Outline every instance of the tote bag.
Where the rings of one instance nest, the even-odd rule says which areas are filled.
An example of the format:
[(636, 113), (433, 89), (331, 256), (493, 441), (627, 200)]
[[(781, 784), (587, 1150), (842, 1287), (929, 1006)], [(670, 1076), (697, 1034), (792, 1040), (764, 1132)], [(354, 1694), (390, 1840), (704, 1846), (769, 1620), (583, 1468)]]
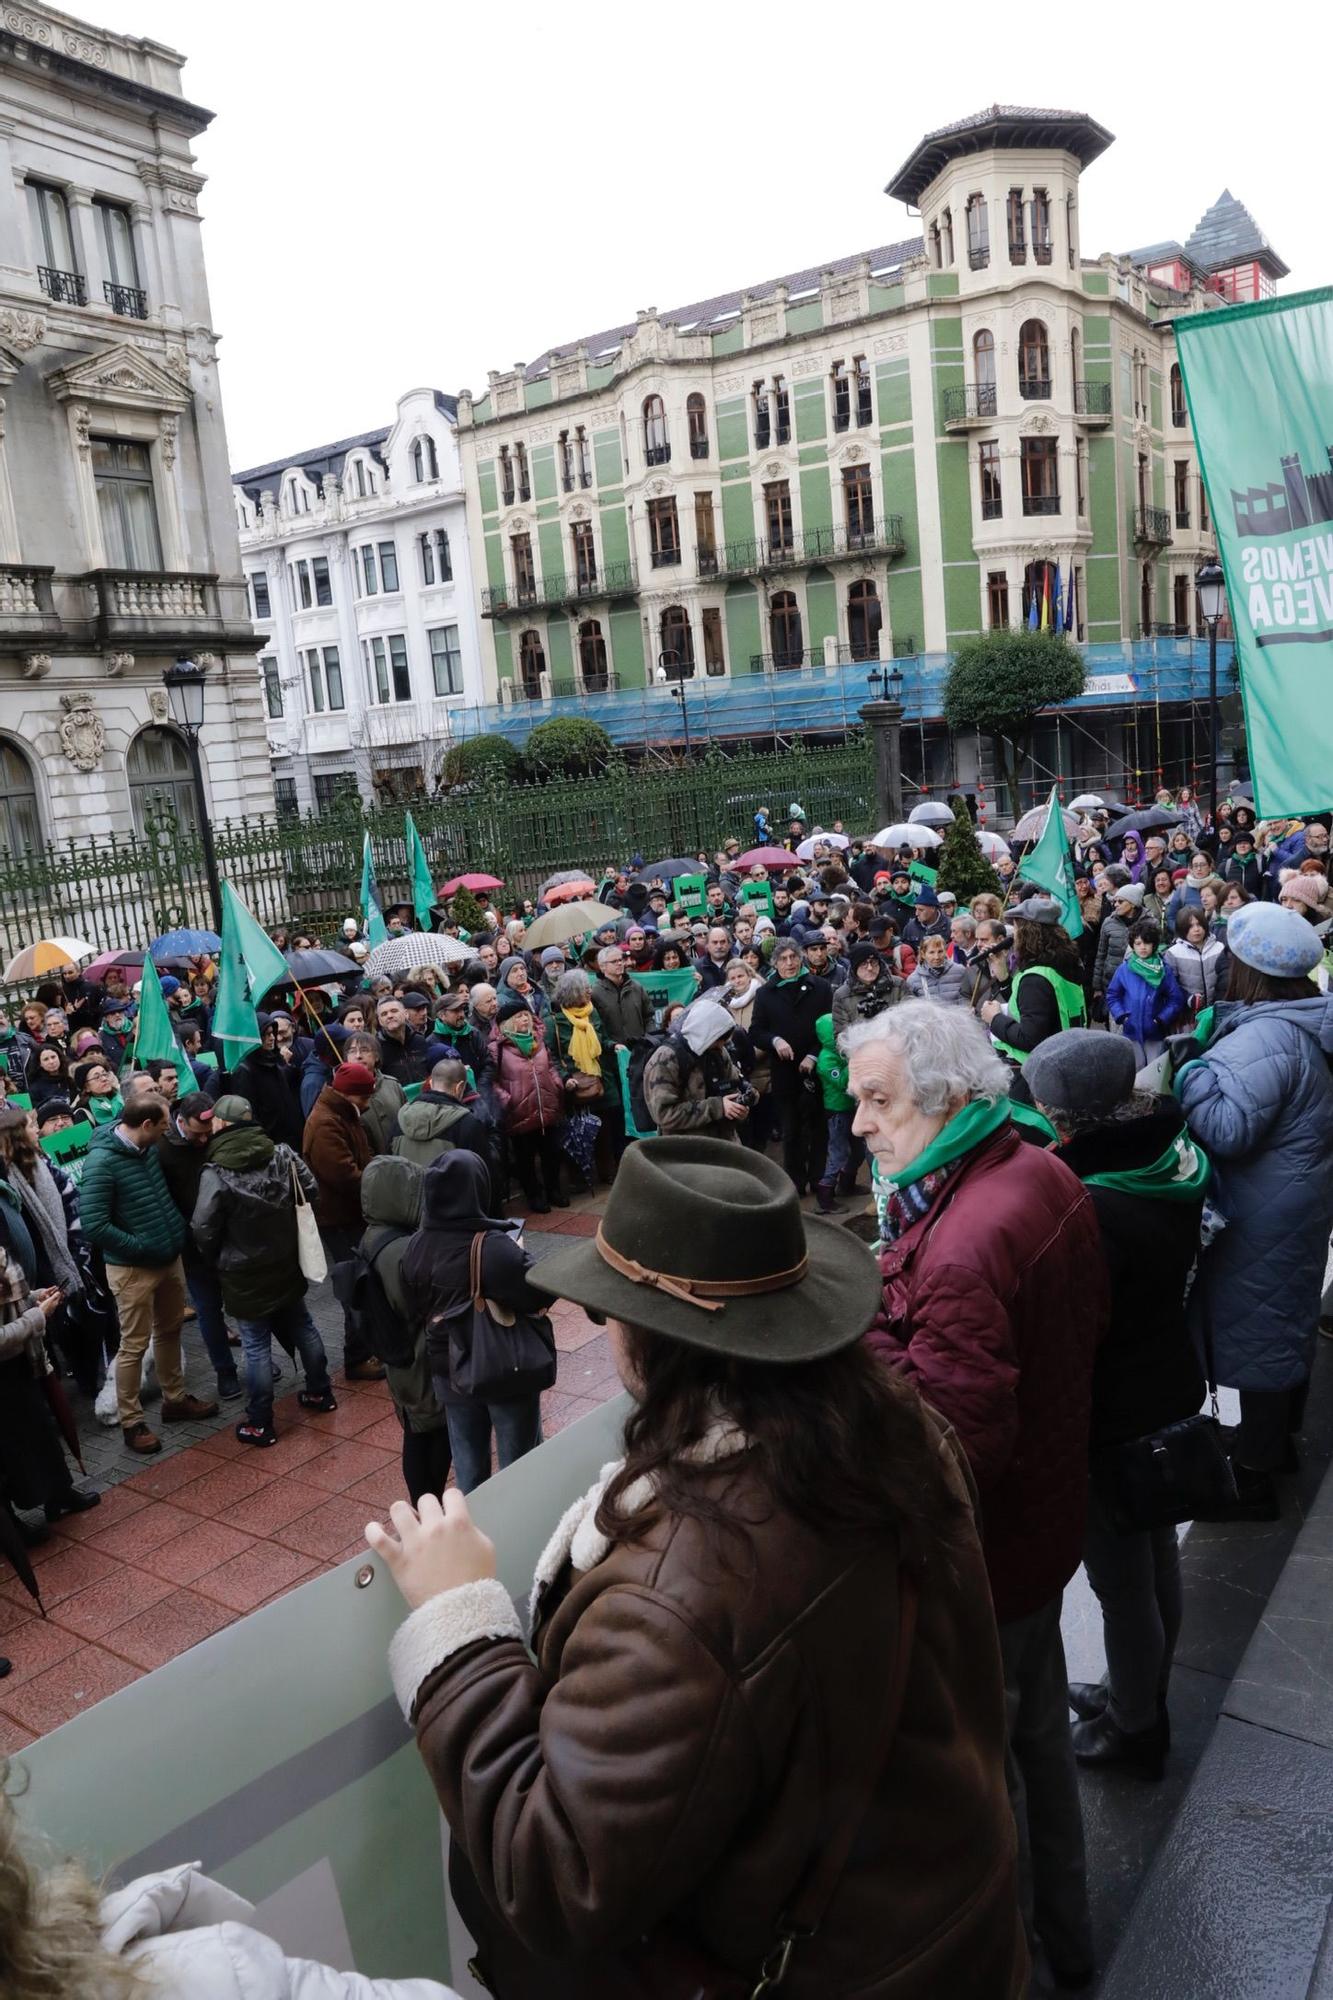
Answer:
[(313, 1208), (304, 1196), (293, 1159), (291, 1166), (291, 1179), (297, 1235), (298, 1261), (303, 1275), (311, 1283), (322, 1283), (327, 1275), (327, 1262)]

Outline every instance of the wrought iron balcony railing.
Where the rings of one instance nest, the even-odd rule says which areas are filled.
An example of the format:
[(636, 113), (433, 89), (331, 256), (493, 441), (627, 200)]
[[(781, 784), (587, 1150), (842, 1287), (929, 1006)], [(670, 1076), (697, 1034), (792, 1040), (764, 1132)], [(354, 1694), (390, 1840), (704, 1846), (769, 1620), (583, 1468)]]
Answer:
[(810, 529), (777, 543), (763, 537), (724, 543), (713, 549), (695, 550), (700, 574), (748, 575), (777, 571), (872, 555), (900, 556), (906, 549), (902, 516), (892, 513), (870, 528), (852, 530), (842, 527)]
[(1025, 516), (1046, 516), (1057, 515), (1060, 510), (1060, 495), (1056, 494), (1024, 494), (1022, 504), (1022, 509)]
[(1177, 406), (1173, 405), (1171, 409), (1171, 423), (1174, 428), (1185, 428), (1188, 423), (1188, 416), (1187, 409), (1183, 406)]
[(557, 573), (530, 583), (489, 587), (482, 590), (482, 616), (505, 616), (528, 611), (629, 596), (638, 591), (637, 572), (632, 561), (606, 564), (595, 577), (581, 577), (576, 574)]
[(706, 460), (709, 455), (709, 442), (707, 436), (700, 438), (692, 438), (690, 442), (690, 450), (691, 458), (695, 460)]
[(1050, 376), (1046, 375), (1019, 375), (1019, 394), (1023, 400), (1051, 400), (1052, 384)]
[(1165, 508), (1141, 506), (1135, 509), (1134, 530), (1134, 539), (1136, 543), (1149, 546), (1166, 546), (1172, 540), (1171, 516)]
[(1139, 639), (1166, 638), (1189, 640), (1193, 635), (1187, 622), (1155, 621), (1150, 623), (1140, 623), (1137, 629)]
[(620, 673), (610, 670), (577, 675), (574, 679), (553, 679), (550, 683), (551, 698), (575, 697), (593, 694), (618, 691), (621, 685)]
[(147, 295), (144, 290), (106, 280), (103, 288), (106, 301), (115, 313), (144, 320), (148, 319), (148, 306)]
[(679, 545), (673, 545), (652, 550), (650, 554), (651, 565), (654, 569), (679, 565), (682, 559), (682, 552)]
[(1112, 413), (1112, 396), (1110, 383), (1081, 381), (1074, 384), (1074, 409), (1076, 415), (1084, 417), (1110, 417)]
[(39, 264), (38, 269), (39, 284), (47, 296), (55, 302), (83, 306), (87, 304), (86, 280), (81, 273), (60, 270)]
[(990, 382), (981, 382), (944, 390), (943, 398), (943, 413), (946, 424), (961, 423), (992, 419), (998, 414), (997, 384)]
[(656, 466), (669, 463), (671, 455), (671, 449), (669, 443), (645, 447), (645, 461), (648, 466)]

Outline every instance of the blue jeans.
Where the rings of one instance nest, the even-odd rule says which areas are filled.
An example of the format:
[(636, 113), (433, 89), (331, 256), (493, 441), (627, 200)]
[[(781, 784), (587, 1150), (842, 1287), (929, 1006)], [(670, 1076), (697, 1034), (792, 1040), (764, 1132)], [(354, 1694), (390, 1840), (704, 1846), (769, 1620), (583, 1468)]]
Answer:
[(494, 1428), (499, 1469), (503, 1470), (542, 1442), (540, 1396), (532, 1396), (491, 1404), (478, 1402), (452, 1403), (447, 1406), (448, 1429), (457, 1486), (466, 1495), (489, 1478), (491, 1467), (491, 1433)]
[(238, 1319), (246, 1373), (247, 1421), (263, 1429), (272, 1424), (273, 1400), (272, 1340), (276, 1336), (284, 1344), (296, 1348), (304, 1371), (306, 1391), (320, 1397), (331, 1388), (326, 1352), (320, 1336), (303, 1302), (298, 1302), (255, 1320)]
[(852, 1126), (855, 1113), (851, 1111), (827, 1112), (828, 1132), (827, 1158), (822, 1178), (825, 1183), (831, 1183), (844, 1173), (855, 1174), (865, 1156), (865, 1141), (858, 1136), (853, 1135)]
[(238, 1370), (229, 1343), (220, 1283), (216, 1273), (203, 1265), (185, 1265), (186, 1286), (197, 1316), (197, 1325), (211, 1364), (219, 1376), (234, 1375)]

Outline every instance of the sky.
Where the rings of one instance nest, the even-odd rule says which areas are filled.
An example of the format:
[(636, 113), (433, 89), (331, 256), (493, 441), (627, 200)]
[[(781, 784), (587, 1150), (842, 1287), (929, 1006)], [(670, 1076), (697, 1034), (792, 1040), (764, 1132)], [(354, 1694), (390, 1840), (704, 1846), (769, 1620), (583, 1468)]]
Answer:
[(416, 385), (484, 393), (488, 374), (656, 307), (664, 309), (916, 234), (919, 224), (881, 190), (924, 133), (995, 102), (1083, 110), (1114, 133), (1117, 142), (1084, 173), (1081, 202), (1084, 256), (1187, 235), (1225, 186), (1246, 203), (1291, 270), (1284, 293), (1333, 281), (1327, 221), (1326, 66), (1263, 50), (1260, 18), (1224, 0), (1204, 10), (1167, 0), (1148, 11), (1053, 7), (1042, 35), (996, 4), (821, 10), (780, 0), (598, 7), (391, 0), (353, 7), (344, 0), (100, 0), (68, 0), (70, 11), (185, 52), (185, 92), (217, 115), (196, 145), (207, 262), (232, 467), (239, 469), (391, 422), (397, 397)]

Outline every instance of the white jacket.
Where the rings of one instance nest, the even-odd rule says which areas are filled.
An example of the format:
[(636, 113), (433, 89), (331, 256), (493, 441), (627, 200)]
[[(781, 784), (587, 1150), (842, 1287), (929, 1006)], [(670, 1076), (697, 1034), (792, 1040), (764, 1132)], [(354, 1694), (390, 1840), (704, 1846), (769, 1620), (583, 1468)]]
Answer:
[(150, 1977), (153, 2000), (459, 2000), (453, 1990), (431, 1979), (374, 1979), (355, 1972), (343, 1972), (306, 1960), (288, 1958), (274, 1941), (250, 1926), (254, 1906), (202, 1873), (197, 1864), (187, 1863), (165, 1872), (142, 1877), (107, 1897), (102, 1904), (103, 1938), (108, 1950), (139, 1966)]

